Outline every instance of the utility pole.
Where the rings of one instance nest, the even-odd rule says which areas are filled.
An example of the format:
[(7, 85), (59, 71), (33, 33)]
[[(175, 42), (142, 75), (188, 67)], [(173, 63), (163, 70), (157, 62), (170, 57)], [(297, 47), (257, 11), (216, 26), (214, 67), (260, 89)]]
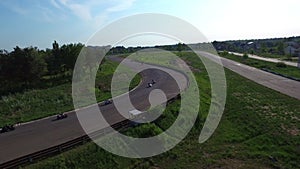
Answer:
[(300, 69), (300, 52), (298, 55), (298, 69)]

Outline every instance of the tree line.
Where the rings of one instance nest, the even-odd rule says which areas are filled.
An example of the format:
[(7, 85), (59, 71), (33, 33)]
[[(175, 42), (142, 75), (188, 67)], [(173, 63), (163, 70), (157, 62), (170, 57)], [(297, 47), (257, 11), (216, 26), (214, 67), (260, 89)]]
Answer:
[(245, 53), (255, 54), (260, 55), (269, 56), (273, 55), (282, 56), (287, 55), (284, 49), (288, 46), (288, 42), (294, 42), (300, 44), (300, 37), (298, 36), (299, 37), (279, 38), (268, 39), (248, 40), (242, 40), (222, 41), (216, 41), (212, 42), (212, 43), (217, 50), (222, 51), (227, 51)]
[(187, 45), (183, 43), (179, 43), (177, 44), (171, 45), (167, 45), (147, 46), (127, 47), (127, 48), (123, 46), (118, 46), (111, 48), (109, 52), (108, 53), (109, 55), (120, 54), (130, 54), (141, 50), (148, 49), (158, 49), (170, 51), (178, 51), (191, 50), (188, 45)]
[(37, 47), (31, 47), (21, 48), (17, 46), (10, 52), (4, 50), (0, 50), (0, 95), (5, 95), (11, 93), (19, 92), (23, 91), (27, 89), (38, 88), (46, 88), (54, 85), (60, 82), (64, 81), (71, 81), (72, 71), (76, 62), (77, 57), (81, 50), (84, 45), (79, 43), (77, 44), (69, 44), (60, 46), (55, 40), (52, 45), (52, 49), (39, 50)]
[[(67, 44), (60, 46), (55, 40), (52, 44), (52, 49), (41, 50), (36, 47), (31, 47), (21, 48), (17, 46), (10, 52), (4, 50), (0, 50), (0, 95), (6, 95), (12, 93), (21, 92), (28, 89), (47, 88), (72, 81), (72, 74), (77, 58), (81, 51), (84, 45), (80, 43), (76, 44)], [(157, 48), (170, 51), (181, 51), (190, 49), (186, 44), (179, 43), (174, 45), (157, 46), (153, 47), (130, 47), (126, 48), (122, 46), (117, 46), (110, 49), (107, 54), (109, 55), (122, 54), (128, 54), (136, 52), (143, 49), (153, 48)]]

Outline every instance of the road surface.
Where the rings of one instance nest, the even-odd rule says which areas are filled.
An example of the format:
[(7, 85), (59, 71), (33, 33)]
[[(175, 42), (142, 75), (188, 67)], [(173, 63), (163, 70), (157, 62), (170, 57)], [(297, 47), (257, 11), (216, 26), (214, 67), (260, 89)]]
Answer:
[[(68, 113), (68, 118), (60, 120), (53, 120), (57, 118), (54, 116), (32, 122), (16, 127), (16, 130), (9, 132), (0, 134), (0, 164), (23, 156), (61, 144), (79, 137), (85, 135), (85, 134), (78, 120), (75, 112)], [(130, 100), (136, 109), (143, 111), (147, 110), (150, 106), (149, 97), (150, 93), (155, 89), (159, 89), (165, 92), (167, 100), (176, 96), (188, 86), (188, 81), (183, 74), (173, 70), (127, 60), (127, 61), (122, 62), (127, 66), (136, 71), (144, 69), (141, 73), (142, 77), (142, 81), (140, 85), (128, 94), (128, 93), (116, 98), (116, 101), (121, 101), (127, 97), (130, 97)], [(118, 112), (113, 104), (103, 106), (93, 105), (84, 110), (90, 111), (94, 111), (95, 108), (99, 107), (108, 124), (114, 124), (124, 120), (125, 118)], [(157, 82), (151, 88), (147, 88), (147, 83), (153, 79)], [(115, 60), (121, 61), (120, 58), (112, 58)], [(181, 82), (177, 85), (175, 79)], [(125, 114), (129, 112), (121, 112)], [(158, 70), (159, 67), (162, 70)]]
[[(299, 66), (298, 65), (298, 63), (294, 62), (284, 61), (274, 58), (267, 58), (255, 55), (249, 54), (248, 53), (248, 57), (251, 58), (264, 61), (276, 63), (282, 62), (286, 64), (287, 65), (295, 67)], [(244, 54), (233, 52), (229, 52), (229, 53), (239, 56), (243, 56)]]
[(300, 82), (288, 79), (281, 76), (276, 75), (245, 65), (228, 59), (217, 56), (213, 54), (201, 51), (196, 52), (204, 57), (214, 60), (220, 57), (222, 64), (223, 62), (223, 66), (241, 75), (253, 81), (266, 87), (270, 88), (279, 92), (287, 95), (300, 100)]

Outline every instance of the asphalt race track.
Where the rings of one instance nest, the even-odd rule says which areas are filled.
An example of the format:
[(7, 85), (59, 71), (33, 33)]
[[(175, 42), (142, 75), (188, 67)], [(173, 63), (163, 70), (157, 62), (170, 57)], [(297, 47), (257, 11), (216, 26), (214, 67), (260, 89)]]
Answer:
[[(69, 112), (67, 118), (59, 120), (55, 120), (56, 116), (46, 118), (18, 126), (17, 126), (15, 130), (10, 132), (0, 134), (0, 164), (4, 163), (11, 160), (42, 150), (61, 144), (79, 137), (85, 135), (85, 134), (78, 120), (75, 112)], [(142, 69), (147, 69), (141, 72), (142, 77), (142, 81), (139, 86), (129, 93), (130, 100), (136, 109), (143, 111), (147, 110), (151, 106), (148, 98), (150, 93), (155, 89), (159, 89), (163, 91), (168, 99), (175, 97), (188, 85), (188, 81), (182, 73), (169, 69), (131, 61), (132, 60), (128, 60), (123, 63), (135, 71), (139, 71)], [(113, 103), (105, 106), (98, 106), (106, 120), (110, 124), (114, 124), (124, 120), (125, 118), (118, 112)], [(157, 82), (151, 88), (147, 88), (147, 84), (153, 79)], [(116, 98), (116, 100), (122, 100), (128, 93)], [(86, 111), (93, 110), (94, 106), (86, 108)], [(112, 58), (115, 60), (122, 61), (118, 58)], [(173, 77), (180, 83), (178, 85)]]

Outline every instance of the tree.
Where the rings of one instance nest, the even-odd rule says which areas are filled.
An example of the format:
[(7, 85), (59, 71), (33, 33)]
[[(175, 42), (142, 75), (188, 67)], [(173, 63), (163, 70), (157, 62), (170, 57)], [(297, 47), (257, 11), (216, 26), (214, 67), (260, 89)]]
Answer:
[(177, 50), (180, 52), (183, 50), (184, 46), (182, 43), (178, 43), (177, 46)]
[[(57, 75), (62, 73), (62, 71), (64, 76), (67, 72), (71, 72), (74, 68), (75, 63), (83, 45), (81, 44), (75, 44), (63, 45), (61, 48), (55, 40), (52, 45), (53, 49), (39, 50), (35, 47), (30, 47), (22, 49), (17, 46), (10, 53), (4, 50), (0, 50), (0, 87), (1, 85), (0, 94), (7, 94), (13, 92), (19, 92), (25, 89), (34, 88), (40, 86), (42, 81), (45, 82), (43, 76), (46, 75), (55, 75), (55, 79), (47, 78), (47, 81), (55, 81), (59, 80)], [(66, 79), (65, 77), (61, 78), (65, 81)], [(55, 84), (51, 82), (50, 84)], [(69, 80), (71, 81), (71, 77)]]
[(84, 45), (80, 44), (73, 44), (63, 45), (60, 50), (61, 50), (62, 60), (63, 65), (65, 69), (65, 71), (71, 71), (73, 70), (78, 56), (81, 50)]
[(284, 55), (284, 43), (283, 42), (279, 42), (277, 45), (276, 50), (277, 48), (277, 53), (280, 55)]
[(16, 47), (12, 53), (10, 55), (10, 63), (13, 63), (13, 65), (9, 66), (8, 69), (9, 70), (13, 71), (13, 75), (14, 81), (19, 82), (23, 82), (30, 83), (34, 82), (38, 80), (47, 72), (46, 65), (44, 58), (40, 57), (37, 48), (31, 48), (33, 47), (22, 49), (18, 47)]
[(243, 61), (245, 61), (249, 58), (248, 54), (244, 53), (242, 57)]
[(262, 53), (266, 53), (267, 49), (266, 47), (266, 43), (264, 41), (263, 43), (262, 41), (261, 46), (260, 52)]
[(62, 59), (60, 50), (59, 45), (55, 40), (53, 44), (52, 43), (52, 47), (51, 54), (50, 52), (46, 59), (48, 67), (49, 74), (52, 75), (56, 75), (62, 72), (61, 67), (62, 63)]
[(0, 68), (1, 89), (1, 93), (6, 92), (6, 93), (20, 91), (33, 86), (37, 84), (41, 78), (47, 71), (45, 62), (44, 58), (39, 55), (39, 51), (35, 48), (31, 47), (22, 49), (17, 46), (11, 53), (1, 54), (0, 63), (1, 63)]
[(56, 76), (63, 73), (63, 75), (67, 75), (67, 73), (71, 73), (73, 70), (78, 56), (81, 51), (81, 50), (84, 45), (79, 43), (77, 44), (69, 44), (63, 45), (60, 47), (55, 40), (53, 44), (52, 43), (53, 48), (51, 49), (47, 49), (45, 53), (46, 57), (46, 61), (48, 65), (48, 67), (49, 75), (53, 75)]

